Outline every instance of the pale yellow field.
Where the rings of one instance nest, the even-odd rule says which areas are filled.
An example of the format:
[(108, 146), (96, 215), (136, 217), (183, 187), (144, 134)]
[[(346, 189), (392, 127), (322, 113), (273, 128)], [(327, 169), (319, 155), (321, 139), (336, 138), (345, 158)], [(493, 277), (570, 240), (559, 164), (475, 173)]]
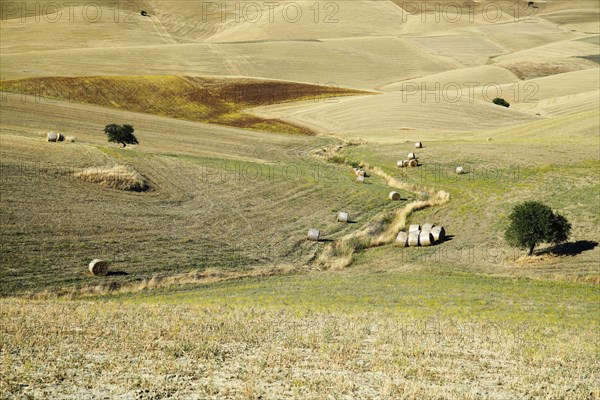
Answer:
[[(245, 1), (204, 2), (165, 0), (99, 1), (56, 9), (57, 3), (0, 0), (0, 143), (0, 398), (273, 399), (599, 399), (599, 336), (600, 114), (600, 6), (597, 0), (543, 0), (528, 8), (528, 1), (499, 0), (463, 2), (382, 0), (280, 2), (275, 5)], [(532, 258), (507, 245), (503, 235), (512, 206), (526, 200), (539, 200), (562, 214), (573, 224), (570, 239), (557, 247), (541, 244)], [(445, 226), (448, 239), (432, 247), (400, 248), (393, 243), (397, 231), (428, 222)], [(123, 147), (108, 142), (102, 129), (109, 123), (133, 125), (140, 144)], [(88, 262), (99, 257), (111, 262), (110, 275), (96, 278), (87, 273)], [(396, 168), (396, 162), (414, 151), (420, 160), (417, 168)], [(145, 191), (127, 191), (126, 177), (143, 183)], [(49, 130), (68, 136), (65, 142), (46, 142)], [(322, 241), (306, 241), (308, 228), (319, 228)], [(358, 184), (352, 166), (366, 169), (366, 183)], [(338, 210), (350, 213), (350, 223), (337, 222)], [(508, 108), (491, 103), (496, 95), (511, 103)], [(400, 202), (387, 197), (393, 189), (401, 194)], [(468, 172), (457, 176), (457, 165)]]

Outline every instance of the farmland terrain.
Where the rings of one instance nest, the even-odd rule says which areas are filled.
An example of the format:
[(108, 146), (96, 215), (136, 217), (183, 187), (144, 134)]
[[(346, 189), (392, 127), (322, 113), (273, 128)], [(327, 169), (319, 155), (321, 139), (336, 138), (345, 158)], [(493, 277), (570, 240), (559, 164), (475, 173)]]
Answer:
[[(600, 399), (598, 356), (600, 260), (600, 110), (600, 8), (597, 1), (505, 1), (469, 2), (460, 7), (449, 1), (360, 0), (323, 3), (310, 1), (261, 4), (250, 2), (133, 1), (62, 5), (56, 3), (0, 0), (0, 398), (38, 398), (423, 399)], [(512, 206), (526, 200), (540, 200), (565, 216), (573, 226), (570, 240), (558, 246), (541, 245), (532, 257), (505, 244), (504, 231)], [(443, 224), (449, 237), (432, 247), (401, 248), (394, 245), (395, 234), (410, 224)], [(103, 128), (110, 123), (133, 125), (140, 145), (108, 144)], [(119, 190), (124, 187), (84, 177), (128, 171), (143, 183), (143, 190)], [(110, 261), (109, 276), (93, 277), (86, 266), (94, 257)], [(420, 166), (398, 169), (395, 163), (415, 151)], [(321, 230), (319, 242), (305, 240), (309, 227)], [(366, 183), (357, 183), (353, 166), (367, 170)], [(65, 142), (46, 142), (49, 131), (63, 133)], [(337, 211), (348, 211), (351, 223), (336, 222)], [(503, 97), (511, 107), (492, 104), (493, 97)], [(391, 190), (401, 193), (399, 202), (387, 198)], [(458, 165), (468, 173), (456, 175)]]

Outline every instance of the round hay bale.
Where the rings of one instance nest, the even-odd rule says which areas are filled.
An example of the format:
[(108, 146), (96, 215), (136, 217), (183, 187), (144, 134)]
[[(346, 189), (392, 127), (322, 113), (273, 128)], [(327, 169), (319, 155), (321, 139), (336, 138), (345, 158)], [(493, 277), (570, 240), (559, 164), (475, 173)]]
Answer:
[(398, 232), (398, 234), (396, 237), (396, 244), (397, 246), (404, 247), (408, 246), (408, 233), (404, 232)]
[(419, 232), (409, 232), (408, 235), (408, 246), (412, 247), (416, 247), (419, 246)]
[(415, 144), (415, 148), (421, 148), (423, 147), (422, 142), (416, 142)]
[(48, 132), (47, 135), (47, 141), (50, 142), (56, 142), (57, 140), (57, 134), (54, 132)]
[(418, 165), (418, 161), (415, 159), (411, 159), (408, 164), (411, 167), (417, 167)]
[(317, 229), (312, 228), (308, 230), (307, 240), (314, 241), (318, 241), (320, 236), (320, 231)]
[(401, 197), (400, 193), (393, 191), (389, 193), (389, 198), (394, 201), (397, 201), (401, 199)]
[(415, 153), (411, 152), (407, 154), (409, 155), (407, 156), (409, 160), (412, 160), (417, 158)]
[(358, 176), (356, 180), (356, 182), (360, 183), (364, 183), (365, 179), (365, 177), (363, 176)]
[(359, 168), (353, 167), (353, 171), (356, 175), (359, 170)]
[(399, 160), (398, 162), (397, 160), (397, 164), (396, 162), (397, 167), (401, 168), (405, 167), (404, 162), (404, 160)]
[(420, 225), (418, 224), (414, 224), (409, 226), (409, 232), (419, 232), (421, 229)]
[(395, 242), (397, 246), (403, 247), (407, 247), (408, 245), (408, 233), (402, 231), (398, 233), (398, 234)]
[(437, 242), (443, 240), (445, 237), (445, 230), (444, 228), (440, 226), (435, 226), (437, 227), (432, 228), (431, 233), (435, 242)]
[(365, 171), (361, 169), (359, 169), (356, 173), (357, 176), (361, 176), (365, 177), (366, 175), (366, 171)]
[(423, 224), (422, 229), (424, 231), (431, 231), (434, 226), (435, 228), (435, 224), (428, 223), (424, 223), (426, 224)]
[(337, 215), (337, 221), (340, 222), (348, 222), (349, 220), (349, 215), (347, 212), (339, 211)]
[(88, 268), (90, 273), (95, 276), (105, 276), (108, 274), (109, 268), (109, 263), (106, 261), (99, 259), (93, 259), (89, 264)]
[(65, 140), (65, 136), (63, 134), (59, 133), (57, 133), (57, 142), (61, 142)]
[(421, 231), (419, 234), (419, 245), (422, 246), (431, 246), (434, 241), (433, 235), (432, 235), (430, 231)]
[(458, 166), (456, 169), (456, 173), (460, 175), (460, 174), (464, 174), (465, 172), (464, 168), (462, 166)]

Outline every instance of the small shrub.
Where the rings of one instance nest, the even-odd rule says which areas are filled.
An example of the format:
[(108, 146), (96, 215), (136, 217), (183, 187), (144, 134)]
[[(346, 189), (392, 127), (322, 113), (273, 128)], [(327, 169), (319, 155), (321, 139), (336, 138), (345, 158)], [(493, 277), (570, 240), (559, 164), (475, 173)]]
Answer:
[(497, 105), (500, 105), (508, 108), (510, 105), (507, 101), (502, 98), (497, 97), (493, 99), (493, 103)]

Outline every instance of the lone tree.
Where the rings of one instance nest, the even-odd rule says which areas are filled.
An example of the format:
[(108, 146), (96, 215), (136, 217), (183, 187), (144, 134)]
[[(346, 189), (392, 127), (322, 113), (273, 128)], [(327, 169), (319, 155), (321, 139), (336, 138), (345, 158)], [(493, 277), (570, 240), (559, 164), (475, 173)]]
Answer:
[(124, 148), (128, 144), (134, 145), (139, 143), (137, 139), (133, 134), (134, 130), (133, 126), (126, 124), (121, 126), (116, 124), (110, 124), (105, 126), (104, 132), (108, 137), (108, 141), (122, 144)]
[(510, 105), (507, 101), (502, 98), (497, 97), (493, 99), (493, 103), (497, 105), (500, 105), (508, 108)]
[(527, 201), (515, 206), (509, 216), (510, 224), (505, 233), (505, 239), (511, 246), (525, 249), (529, 249), (528, 255), (532, 255), (535, 247), (541, 243), (547, 243), (558, 244), (567, 240), (571, 230), (571, 225), (566, 218), (557, 213), (553, 212), (551, 208), (539, 202), (533, 201)]

